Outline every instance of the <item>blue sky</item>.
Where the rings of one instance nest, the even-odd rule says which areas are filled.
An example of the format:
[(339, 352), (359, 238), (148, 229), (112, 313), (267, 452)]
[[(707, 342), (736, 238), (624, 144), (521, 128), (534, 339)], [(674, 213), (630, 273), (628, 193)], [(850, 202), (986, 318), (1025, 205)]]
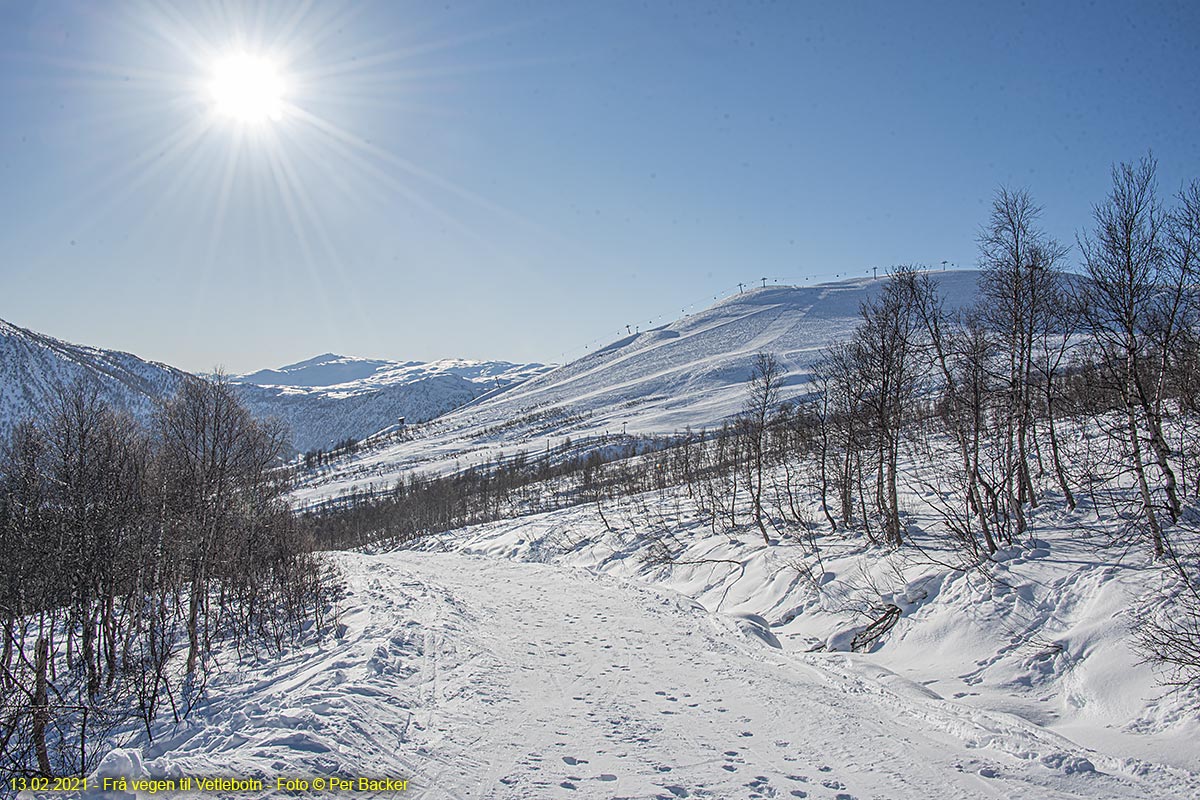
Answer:
[[(1044, 226), (1070, 244), (1107, 188), (1111, 163), (1154, 151), (1165, 195), (1200, 174), (1199, 5), (1192, 3), (973, 3), (626, 2), (320, 3), (303, 16), (294, 4), (0, 3), (0, 318), (70, 340), (127, 350), (193, 370), (273, 367), (326, 351), (407, 359), (462, 357), (562, 361), (615, 337), (627, 325), (661, 324), (745, 281), (766, 277), (800, 284), (902, 263), (975, 265), (975, 235), (998, 185), (1026, 186), (1045, 208)], [(214, 56), (233, 49), (270, 52), (288, 85), (285, 118), (250, 130), (213, 118), (205, 91)]]

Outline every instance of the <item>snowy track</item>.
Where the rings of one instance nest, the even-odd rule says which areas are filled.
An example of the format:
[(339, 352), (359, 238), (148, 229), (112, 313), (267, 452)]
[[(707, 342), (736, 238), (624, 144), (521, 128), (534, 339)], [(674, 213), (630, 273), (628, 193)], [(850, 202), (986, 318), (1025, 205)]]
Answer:
[(425, 798), (910, 798), (1188, 798), (1200, 796), (1200, 777), (1183, 771), (1099, 755), (1016, 717), (966, 708), (845, 654), (808, 656), (771, 649), (684, 597), (577, 570), (466, 555), (403, 552), (377, 556), (341, 555), (350, 588), (342, 640), (269, 669), (236, 675), (215, 688), (213, 703), (171, 740), (162, 740), (146, 753), (152, 772), (313, 776), (333, 773), (411, 778), (410, 797)]

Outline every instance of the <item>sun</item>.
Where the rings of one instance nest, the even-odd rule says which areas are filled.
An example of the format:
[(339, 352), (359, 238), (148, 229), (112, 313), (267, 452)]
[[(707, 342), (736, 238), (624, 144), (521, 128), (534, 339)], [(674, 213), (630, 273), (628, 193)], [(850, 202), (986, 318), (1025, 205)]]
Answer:
[(208, 88), (214, 110), (220, 115), (241, 124), (260, 125), (270, 121), (279, 121), (283, 115), (286, 84), (276, 61), (267, 56), (244, 53), (223, 56), (214, 63)]

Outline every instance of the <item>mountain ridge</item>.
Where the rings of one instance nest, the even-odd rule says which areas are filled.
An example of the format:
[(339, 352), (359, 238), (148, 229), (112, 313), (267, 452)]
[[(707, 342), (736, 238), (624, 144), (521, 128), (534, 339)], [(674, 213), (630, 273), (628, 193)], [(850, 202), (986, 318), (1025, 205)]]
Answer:
[[(366, 364), (371, 368), (360, 378), (322, 386), (259, 385), (239, 376), (231, 379), (242, 400), (257, 416), (282, 418), (291, 428), (296, 452), (325, 447), (346, 438), (363, 438), (394, 424), (399, 416), (415, 422), (426, 421), (498, 388), (506, 388), (548, 368), (544, 365), (445, 359), (435, 362), (398, 362), (326, 353), (283, 369), (339, 364)], [(192, 374), (164, 363), (142, 359), (135, 354), (72, 343), (0, 319), (0, 437), (5, 437), (20, 419), (41, 417), (51, 406), (60, 389), (77, 381), (96, 386), (105, 402), (127, 411), (143, 422), (148, 422), (158, 404), (175, 392)]]

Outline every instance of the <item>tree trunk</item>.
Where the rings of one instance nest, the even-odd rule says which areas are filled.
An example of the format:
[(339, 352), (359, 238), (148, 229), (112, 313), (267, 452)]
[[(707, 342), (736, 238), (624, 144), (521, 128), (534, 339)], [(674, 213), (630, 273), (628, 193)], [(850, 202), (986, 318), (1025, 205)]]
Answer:
[(1054, 406), (1050, 381), (1047, 380), (1047, 404), (1048, 424), (1053, 468), (1057, 482), (1070, 510), (1074, 510), (1076, 506), (1076, 500), (1069, 487), (1061, 457), (1055, 422)]
[(40, 773), (45, 777), (52, 777), (53, 772), (46, 741), (46, 730), (49, 723), (48, 686), (47, 674), (48, 660), (48, 642), (44, 635), (40, 635), (37, 641), (35, 651), (35, 688), (32, 709), (32, 736)]
[(895, 547), (899, 547), (903, 544), (903, 540), (899, 518), (897, 481), (898, 463), (898, 441), (893, 441), (889, 446), (888, 483), (887, 487), (888, 517), (888, 525), (891, 542)]
[(189, 599), (189, 609), (187, 625), (188, 647), (185, 670), (186, 677), (190, 680), (195, 674), (200, 645), (199, 634), (199, 617), (201, 597), (201, 587), (199, 579), (194, 577), (192, 583)]
[(1136, 475), (1143, 508), (1152, 540), (1155, 559), (1161, 558), (1164, 554), (1164, 546), (1162, 532), (1154, 512), (1153, 501), (1146, 476), (1142, 458), (1142, 450), (1136, 416), (1134, 394), (1131, 375), (1127, 378), (1126, 397), (1127, 423), (1132, 456), (1133, 467)]

